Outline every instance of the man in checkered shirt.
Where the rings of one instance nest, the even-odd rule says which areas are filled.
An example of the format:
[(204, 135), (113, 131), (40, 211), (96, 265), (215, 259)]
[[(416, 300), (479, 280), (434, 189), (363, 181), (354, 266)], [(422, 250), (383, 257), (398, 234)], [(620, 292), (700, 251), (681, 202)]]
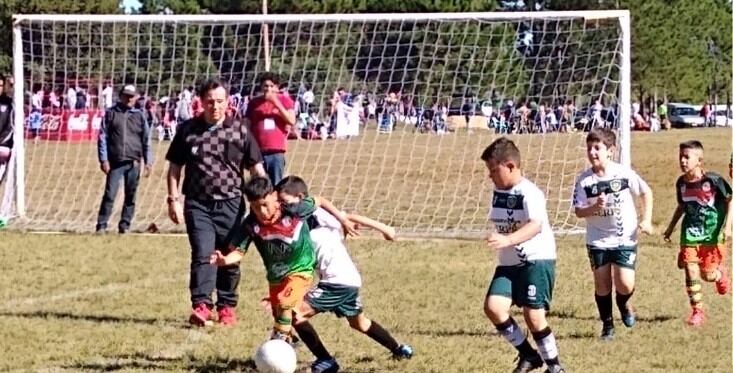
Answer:
[[(200, 326), (209, 325), (214, 320), (212, 292), (217, 289), (217, 300), (218, 320), (223, 326), (236, 324), (235, 308), (238, 300), (237, 288), (240, 278), (240, 269), (238, 265), (219, 267), (212, 266), (208, 260), (215, 249), (226, 250), (232, 232), (245, 210), (242, 195), (243, 173), (244, 169), (257, 176), (266, 176), (262, 163), (262, 157), (259, 147), (247, 129), (246, 121), (226, 116), (229, 89), (219, 80), (209, 80), (203, 84), (199, 91), (204, 109), (203, 114), (184, 122), (174, 137), (166, 157), (170, 164), (167, 177), (169, 218), (178, 225), (185, 218), (187, 232), (192, 251), (191, 260), (190, 285), (192, 312), (189, 323)], [(182, 191), (186, 198), (182, 206), (179, 191), (181, 172), (185, 167), (185, 174)]]

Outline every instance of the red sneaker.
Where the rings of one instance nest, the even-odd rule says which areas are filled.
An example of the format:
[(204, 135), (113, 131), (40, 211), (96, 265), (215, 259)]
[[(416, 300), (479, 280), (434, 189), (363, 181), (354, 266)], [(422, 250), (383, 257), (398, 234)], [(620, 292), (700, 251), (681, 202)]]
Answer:
[(211, 325), (212, 321), (213, 313), (205, 303), (201, 303), (196, 305), (195, 305), (193, 309), (189, 319), (189, 323), (196, 326), (204, 326)]
[(690, 315), (687, 320), (687, 324), (691, 326), (700, 326), (704, 323), (705, 317), (703, 309), (695, 307)]
[(729, 290), (730, 286), (730, 280), (726, 269), (722, 264), (717, 269), (721, 272), (721, 276), (715, 283), (718, 294), (723, 295), (727, 294)]
[(236, 314), (234, 308), (228, 306), (224, 306), (218, 309), (218, 315), (219, 323), (224, 326), (232, 326), (237, 323)]

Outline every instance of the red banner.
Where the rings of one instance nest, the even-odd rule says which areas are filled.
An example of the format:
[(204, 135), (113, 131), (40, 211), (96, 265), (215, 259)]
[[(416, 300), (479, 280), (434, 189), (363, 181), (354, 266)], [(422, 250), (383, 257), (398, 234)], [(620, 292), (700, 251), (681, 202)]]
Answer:
[[(104, 112), (99, 110), (75, 110), (71, 111), (63, 111), (59, 113), (42, 113), (41, 125), (37, 135), (40, 139), (56, 141), (69, 141), (76, 142), (97, 141), (98, 134), (104, 116)], [(26, 127), (26, 138), (34, 138), (36, 135), (27, 122)], [(30, 120), (29, 115), (25, 119)]]

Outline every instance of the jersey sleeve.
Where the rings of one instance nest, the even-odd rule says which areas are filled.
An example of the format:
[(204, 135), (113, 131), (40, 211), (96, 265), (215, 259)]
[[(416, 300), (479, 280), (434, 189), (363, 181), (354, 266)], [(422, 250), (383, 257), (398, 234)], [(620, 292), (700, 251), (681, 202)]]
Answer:
[(534, 187), (525, 194), (523, 200), (523, 207), (527, 212), (529, 220), (543, 223), (549, 221), (546, 209), (546, 200), (542, 191), (535, 187)]
[(251, 231), (248, 225), (246, 217), (244, 222), (236, 227), (231, 239), (230, 244), (230, 249), (235, 250), (246, 253), (252, 241)]
[(573, 208), (584, 208), (589, 205), (589, 201), (587, 197), (586, 193), (582, 185), (582, 177), (578, 176), (575, 183), (573, 193)]
[(628, 170), (629, 189), (633, 195), (637, 196), (648, 193), (650, 189), (649, 185), (638, 175), (638, 173), (632, 170)]
[(317, 207), (315, 201), (312, 197), (307, 197), (303, 199), (298, 203), (284, 205), (284, 212), (289, 215), (296, 216), (302, 218), (307, 218), (311, 216), (316, 211)]
[(678, 205), (683, 205), (684, 203), (682, 197), (682, 186), (684, 182), (682, 178), (683, 177), (679, 177), (676, 182), (675, 185), (676, 197)]
[(720, 175), (716, 175), (714, 179), (714, 183), (718, 192), (722, 195), (723, 199), (728, 200), (732, 199), (731, 198), (733, 193), (732, 193), (730, 184), (722, 177)]
[[(174, 164), (181, 166), (185, 165), (187, 160), (187, 156), (189, 153), (186, 148), (186, 141), (185, 139), (187, 135), (185, 130), (181, 130), (176, 132), (170, 145), (166, 155), (166, 160)], [(192, 125), (186, 122), (182, 128), (186, 128), (185, 124)]]

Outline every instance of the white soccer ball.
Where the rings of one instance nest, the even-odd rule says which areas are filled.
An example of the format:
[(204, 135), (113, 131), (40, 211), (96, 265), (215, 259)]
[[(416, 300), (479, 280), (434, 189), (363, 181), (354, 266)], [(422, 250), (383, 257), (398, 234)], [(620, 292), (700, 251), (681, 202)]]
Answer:
[(294, 373), (297, 367), (297, 357), (295, 351), (289, 343), (279, 339), (275, 339), (267, 341), (261, 345), (257, 350), (254, 357), (254, 361), (258, 372), (263, 373)]

